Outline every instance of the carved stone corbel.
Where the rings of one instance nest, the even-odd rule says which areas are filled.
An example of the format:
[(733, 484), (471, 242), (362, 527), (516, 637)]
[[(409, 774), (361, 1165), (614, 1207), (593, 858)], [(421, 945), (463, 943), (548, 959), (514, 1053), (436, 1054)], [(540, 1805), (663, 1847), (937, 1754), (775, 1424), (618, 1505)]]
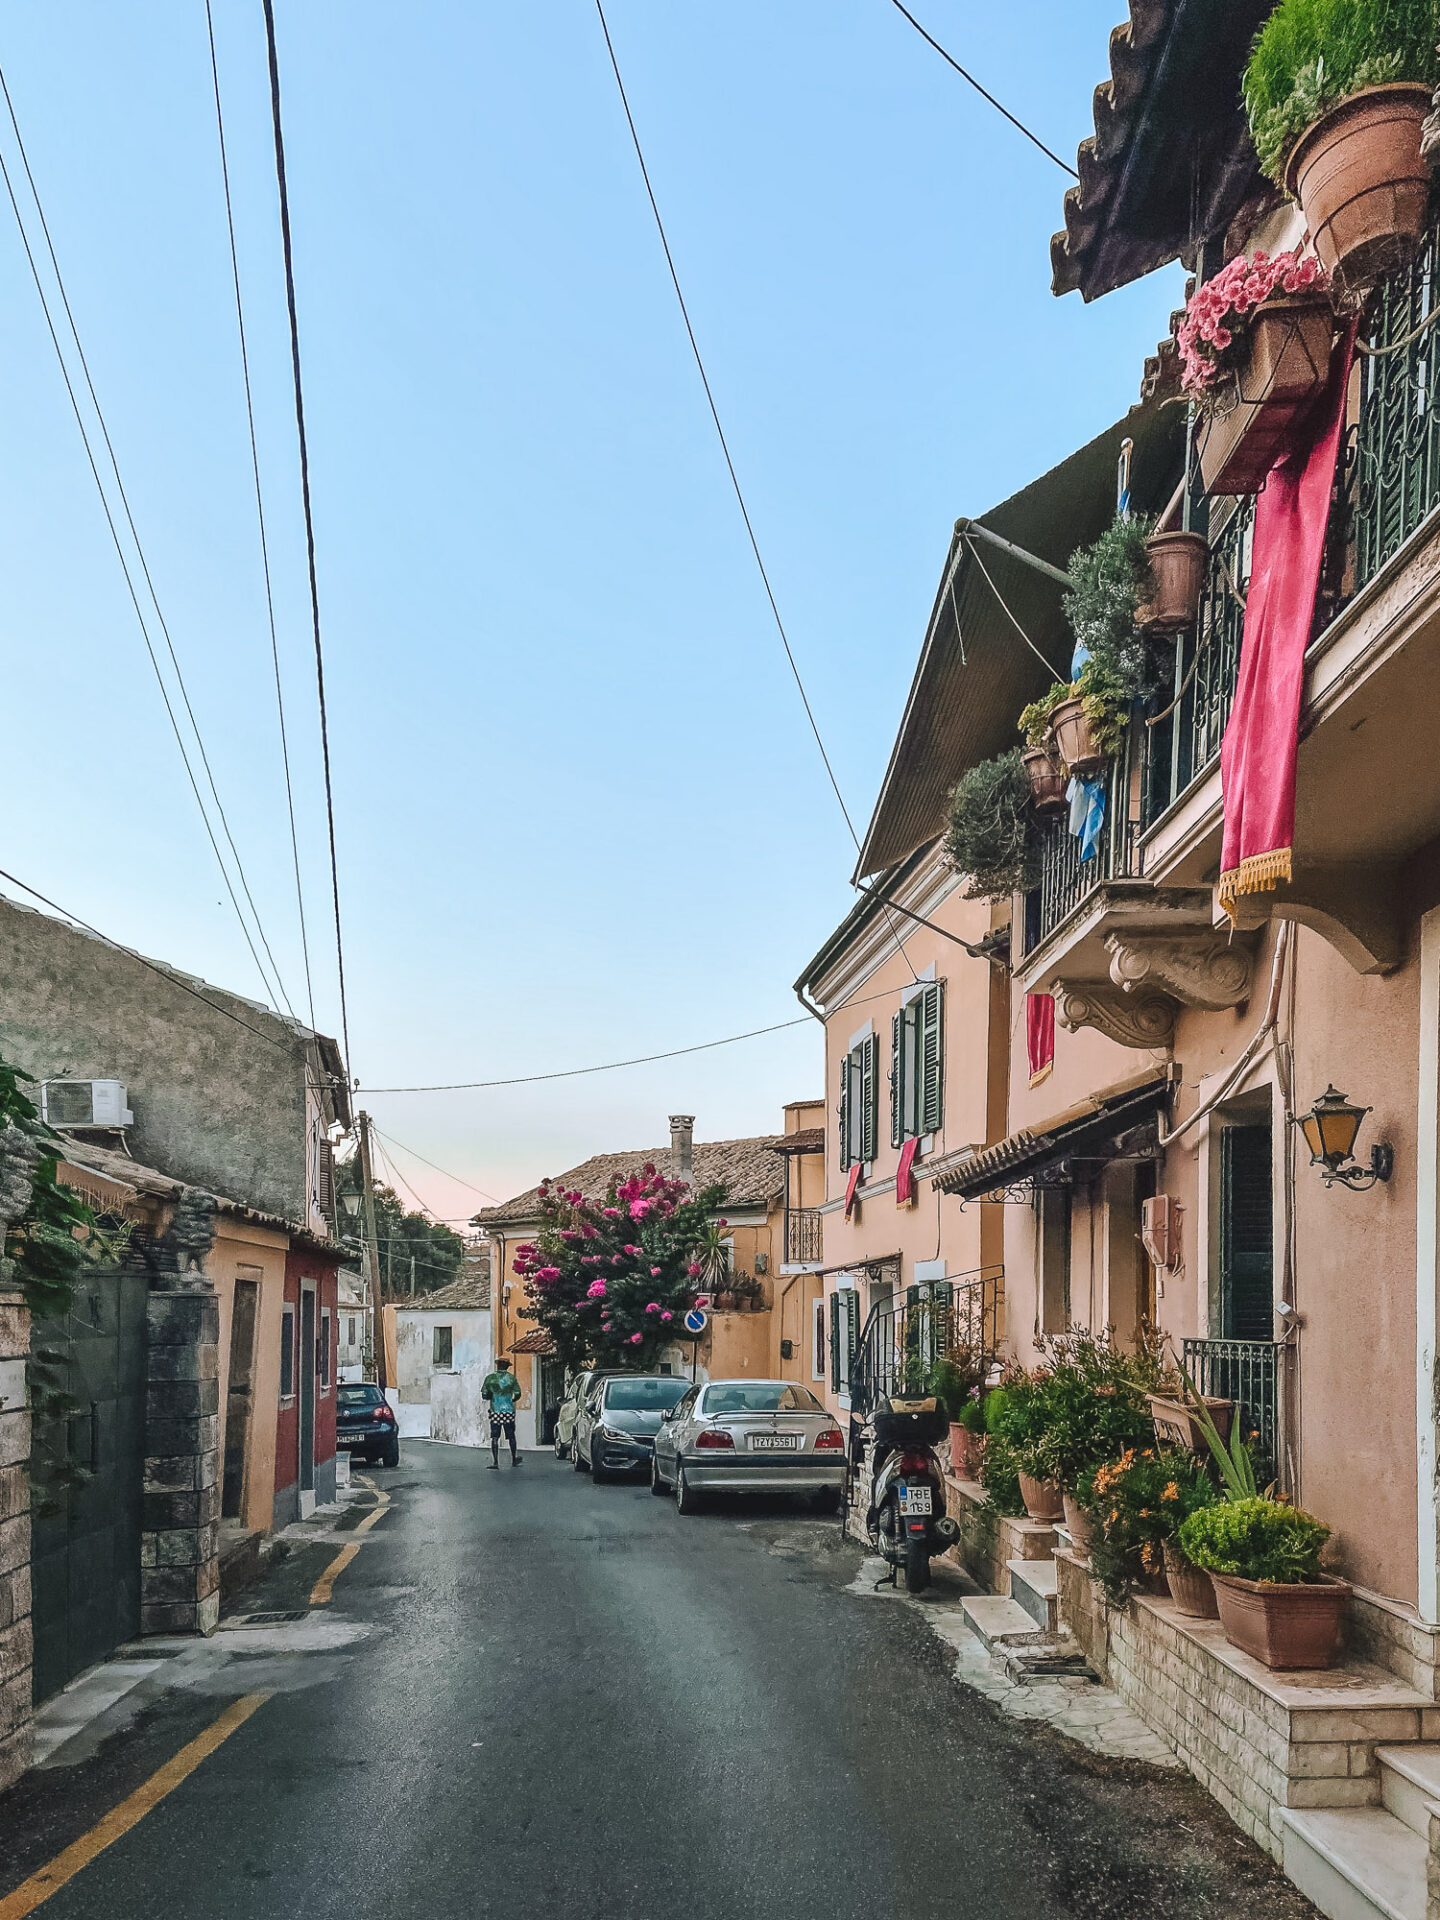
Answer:
[(1254, 960), (1248, 945), (1237, 944), (1222, 934), (1196, 931), (1186, 934), (1137, 930), (1111, 933), (1106, 939), (1112, 981), (1129, 995), (1141, 989), (1160, 990), (1183, 1005), (1214, 1010), (1235, 1007), (1250, 996)]
[(1054, 989), (1056, 1017), (1067, 1030), (1090, 1026), (1125, 1046), (1141, 1049), (1167, 1049), (1174, 1043), (1175, 1003), (1164, 994), (1151, 991), (1123, 991), (1112, 986), (1087, 981), (1071, 984), (1056, 982)]
[(155, 1244), (156, 1276), (151, 1282), (169, 1290), (207, 1292), (212, 1285), (203, 1265), (215, 1238), (216, 1201), (213, 1195), (198, 1187), (186, 1186), (182, 1190), (168, 1230)]

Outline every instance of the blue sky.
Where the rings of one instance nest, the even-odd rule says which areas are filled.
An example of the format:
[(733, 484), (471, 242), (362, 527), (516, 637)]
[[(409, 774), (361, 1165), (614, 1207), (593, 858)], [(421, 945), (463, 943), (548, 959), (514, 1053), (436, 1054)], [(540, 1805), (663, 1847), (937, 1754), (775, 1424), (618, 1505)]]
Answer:
[[(369, 1086), (502, 1078), (652, 1052), (790, 1018), (790, 981), (849, 905), (853, 850), (809, 736), (723, 471), (589, 1), (277, 2), (331, 716), (354, 1072)], [(1178, 268), (1087, 307), (1050, 295), (1048, 249), (1066, 180), (943, 65), (885, 0), (735, 0), (723, 7), (612, 0), (608, 16), (687, 295), (778, 599), (856, 825), (869, 816), (956, 514), (983, 511), (1121, 414), (1176, 300)], [(261, 916), (296, 1007), (303, 988), (202, 1), (49, 3), (8, 12), (0, 53), (145, 549)], [(4, 619), (7, 771), (2, 864), (115, 938), (241, 991), (260, 993), (169, 733), (7, 204), (0, 201), (0, 619)], [(496, 1196), (599, 1150), (661, 1142), (670, 1110), (694, 1111), (701, 1139), (777, 1129), (782, 1101), (820, 1092), (819, 1030), (812, 1025), (655, 1067), (493, 1092), (369, 1098), (384, 1132)], [(214, 0), (301, 829), (318, 1024), (338, 1030), (308, 616), (259, 0)], [(1120, 0), (1032, 0), (1008, 9), (926, 0), (920, 18), (1067, 158), (1084, 135)], [(438, 1213), (462, 1215), (477, 1196), (397, 1151), (397, 1164)]]

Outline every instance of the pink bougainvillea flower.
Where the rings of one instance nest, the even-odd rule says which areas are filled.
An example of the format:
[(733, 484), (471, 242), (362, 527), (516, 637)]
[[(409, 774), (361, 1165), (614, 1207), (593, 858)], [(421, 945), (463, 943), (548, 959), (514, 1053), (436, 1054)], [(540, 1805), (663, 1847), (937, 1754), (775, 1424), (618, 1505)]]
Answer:
[(637, 1332), (628, 1337), (631, 1344), (638, 1344), (642, 1342), (643, 1336), (641, 1333)]
[(651, 1277), (658, 1277), (661, 1273), (662, 1269), (658, 1266), (652, 1266), (650, 1270)]
[(546, 1280), (553, 1280), (560, 1278), (560, 1268), (548, 1266), (537, 1270), (537, 1277)]
[(687, 1274), (691, 1277), (697, 1277), (702, 1271), (701, 1266), (697, 1263), (691, 1262), (687, 1268)]
[(673, 1312), (666, 1310), (661, 1313), (661, 1320), (667, 1322), (673, 1319)]
[(620, 1267), (623, 1263), (623, 1255), (619, 1254), (615, 1254), (611, 1258), (612, 1267)]
[(653, 1202), (644, 1198), (638, 1198), (631, 1201), (629, 1205), (629, 1211), (631, 1219), (639, 1222), (652, 1210)]
[(620, 1209), (612, 1206), (608, 1206), (603, 1209), (604, 1216), (608, 1218), (616, 1218), (620, 1217)]
[(658, 1302), (652, 1301), (646, 1305), (644, 1310), (647, 1314), (652, 1313), (657, 1313), (661, 1310)]
[(587, 1290), (587, 1297), (594, 1299), (604, 1298), (608, 1290), (604, 1279), (595, 1279)]

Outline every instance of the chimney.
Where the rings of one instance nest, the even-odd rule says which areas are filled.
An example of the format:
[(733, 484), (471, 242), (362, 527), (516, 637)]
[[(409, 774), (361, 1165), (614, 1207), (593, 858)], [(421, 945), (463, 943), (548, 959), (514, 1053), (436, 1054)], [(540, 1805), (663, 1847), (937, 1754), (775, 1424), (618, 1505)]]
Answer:
[(677, 1158), (676, 1176), (686, 1180), (691, 1178), (693, 1163), (693, 1139), (694, 1115), (672, 1115), (669, 1119), (671, 1139), (671, 1151)]

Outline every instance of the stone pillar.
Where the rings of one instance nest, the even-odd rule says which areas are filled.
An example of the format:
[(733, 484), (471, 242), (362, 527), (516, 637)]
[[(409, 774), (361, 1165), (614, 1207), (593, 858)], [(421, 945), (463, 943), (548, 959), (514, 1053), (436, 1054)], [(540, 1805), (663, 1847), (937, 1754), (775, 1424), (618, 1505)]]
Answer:
[(185, 1189), (169, 1233), (157, 1248), (163, 1265), (153, 1278), (147, 1306), (147, 1401), (141, 1549), (141, 1631), (147, 1635), (213, 1632), (219, 1615), (219, 1302), (201, 1264), (213, 1238), (214, 1199), (194, 1189)]
[(26, 1372), (30, 1338), (30, 1315), (22, 1295), (7, 1288), (5, 1275), (0, 1272), (0, 1792), (10, 1785), (30, 1764), (32, 1735), (32, 1658), (29, 1477), (30, 1433)]

